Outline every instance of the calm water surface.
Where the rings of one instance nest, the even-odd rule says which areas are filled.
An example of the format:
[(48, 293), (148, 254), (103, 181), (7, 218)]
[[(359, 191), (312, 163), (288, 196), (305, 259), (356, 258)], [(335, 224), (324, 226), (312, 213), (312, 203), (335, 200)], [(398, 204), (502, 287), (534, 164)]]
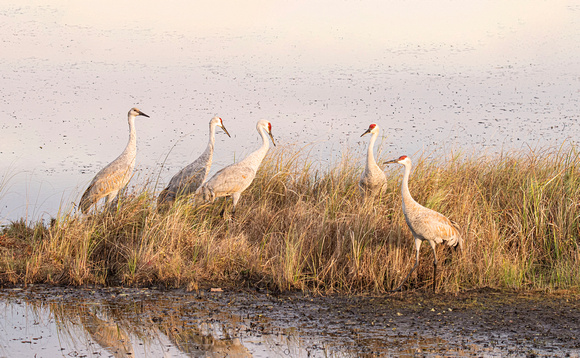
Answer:
[(4, 222), (24, 217), (30, 221), (57, 215), (58, 210), (70, 210), (96, 172), (116, 157), (126, 145), (128, 134), (126, 112), (134, 105), (152, 117), (137, 119), (138, 143), (137, 171), (131, 185), (139, 187), (147, 180), (158, 181), (158, 189), (206, 147), (208, 119), (215, 115), (222, 117), (232, 139), (218, 131), (212, 172), (246, 155), (260, 145), (254, 122), (263, 118), (271, 120), (278, 145), (307, 146), (322, 168), (336, 161), (348, 149), (362, 160), (368, 139), (359, 137), (373, 121), (383, 128), (381, 145), (376, 147), (382, 158), (411, 155), (447, 153), (451, 150), (489, 154), (505, 150), (574, 144), (579, 133), (580, 55), (580, 4), (575, 1), (511, 1), (448, 1), (436, 4), (430, 1), (393, 2), (373, 1), (311, 2), (251, 1), (239, 5), (221, 1), (193, 3), (175, 1), (166, 4), (102, 1), (88, 7), (67, 0), (10, 1), (0, 3), (0, 27), (3, 50), (0, 55), (0, 186), (0, 217)]
[[(0, 357), (188, 357), (417, 357), (468, 357), (545, 356), (578, 357), (577, 303), (548, 297), (543, 301), (532, 296), (516, 298), (517, 303), (506, 304), (505, 298), (515, 296), (505, 292), (493, 298), (484, 292), (467, 293), (459, 298), (447, 298), (443, 295), (424, 299), (409, 293), (401, 297), (311, 297), (294, 294), (275, 296), (245, 292), (214, 292), (207, 290), (192, 292), (121, 288), (94, 289), (90, 288), (55, 288), (40, 286), (31, 286), (26, 288), (0, 289)], [(469, 308), (465, 307), (467, 302), (479, 302)]]
[(105, 290), (69, 289), (0, 290), (0, 323), (3, 333), (0, 337), (0, 357), (82, 357), (97, 356), (120, 357), (294, 357), (347, 357), (374, 356), (395, 352), (408, 356), (418, 352), (436, 352), (442, 349), (449, 352), (462, 352), (458, 347), (449, 347), (446, 340), (433, 337), (421, 337), (398, 333), (387, 327), (359, 328), (352, 321), (334, 328), (337, 319), (320, 312), (329, 310), (315, 302), (294, 310), (281, 307), (279, 300), (265, 295), (229, 294), (224, 296), (221, 292), (200, 293), (168, 292), (145, 289), (109, 289)]

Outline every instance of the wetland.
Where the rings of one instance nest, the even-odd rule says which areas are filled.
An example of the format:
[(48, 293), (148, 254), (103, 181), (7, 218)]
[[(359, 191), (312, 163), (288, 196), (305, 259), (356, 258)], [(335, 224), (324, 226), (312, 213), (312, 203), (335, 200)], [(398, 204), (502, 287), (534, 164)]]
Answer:
[[(0, 225), (0, 357), (178, 356), (225, 357), (527, 356), (579, 357), (580, 217), (580, 161), (577, 149), (580, 82), (580, 6), (573, 2), (511, 1), (313, 2), (249, 1), (237, 4), (176, 2), (166, 3), (100, 1), (90, 6), (64, 0), (4, 1), (0, 5), (3, 50), (0, 56)], [(185, 201), (168, 213), (158, 213), (151, 203), (173, 174), (197, 157), (206, 144), (207, 121), (216, 114), (222, 117), (233, 138), (218, 135), (212, 173), (248, 154), (259, 144), (253, 126), (258, 119), (269, 119), (279, 148), (272, 148), (253, 185), (242, 197), (237, 220), (221, 220), (219, 207), (192, 207)], [(359, 136), (373, 121), (383, 127), (376, 154), (380, 160), (410, 155), (415, 163), (410, 186), (416, 200), (456, 220), (465, 233), (466, 251), (460, 257), (439, 247), (440, 268), (436, 294), (431, 293), (431, 253), (423, 249), (420, 266), (401, 293), (388, 294), (413, 265), (412, 238), (401, 215), (398, 168), (385, 169), (389, 188), (383, 196), (370, 201), (360, 200), (356, 186), (368, 140)], [(116, 210), (78, 218), (75, 205), (94, 174), (119, 154), (127, 140), (126, 112), (135, 105), (152, 117), (137, 123), (138, 149), (136, 173)]]
[(23, 356), (51, 357), (60, 356), (130, 356), (253, 357), (432, 357), (446, 356), (467, 357), (545, 356), (578, 357), (580, 350), (580, 303), (577, 296), (568, 292), (555, 293), (502, 291), (487, 288), (450, 294), (434, 294), (422, 292), (409, 292), (377, 296), (316, 296), (299, 293), (274, 294), (270, 292), (250, 290), (204, 289), (195, 291), (124, 288), (63, 288), (34, 285), (27, 287), (6, 288), (0, 291), (1, 326), (6, 330), (0, 339), (0, 355), (8, 357)]

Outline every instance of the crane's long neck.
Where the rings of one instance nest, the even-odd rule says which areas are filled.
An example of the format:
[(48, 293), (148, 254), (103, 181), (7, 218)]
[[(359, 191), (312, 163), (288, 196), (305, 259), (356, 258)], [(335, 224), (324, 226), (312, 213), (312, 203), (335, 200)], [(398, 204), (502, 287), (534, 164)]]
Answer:
[(211, 162), (214, 150), (215, 143), (215, 139), (216, 127), (210, 123), (209, 128), (209, 137), (208, 144), (202, 155), (209, 158), (210, 163)]
[(269, 148), (269, 139), (266, 132), (264, 128), (260, 127), (259, 132), (261, 136), (263, 142), (261, 148), (257, 151), (259, 151), (263, 152), (263, 156), (265, 156)]
[(258, 130), (262, 138), (263, 143), (261, 147), (257, 150), (250, 154), (244, 161), (247, 165), (251, 167), (255, 170), (257, 170), (263, 159), (267, 153), (269, 146), (269, 138), (268, 138), (264, 128), (260, 127)]
[(371, 138), (369, 144), (367, 152), (367, 160), (366, 164), (367, 168), (371, 167), (372, 166), (376, 166), (376, 162), (374, 158), (373, 152), (374, 150), (374, 146), (378, 136), (378, 132), (374, 133), (373, 133)]
[(269, 139), (266, 133), (264, 128), (260, 127), (259, 130), (262, 140), (262, 145), (258, 150), (251, 154), (251, 156), (255, 156), (255, 158), (257, 162), (257, 164), (255, 164), (256, 168), (256, 170), (265, 156), (269, 148)]
[(132, 158), (136, 157), (136, 144), (137, 140), (136, 135), (135, 120), (135, 116), (133, 115), (129, 115), (128, 120), (130, 133), (129, 134), (129, 140), (127, 145), (122, 155), (128, 156)]
[[(208, 174), (212, 164), (215, 142), (215, 140), (216, 126), (210, 123), (209, 130), (209, 138), (207, 147), (201, 155), (200, 158), (203, 158), (204, 163), (205, 167), (205, 177)], [(204, 176), (204, 180), (205, 182), (205, 178)]]
[(405, 169), (405, 170), (401, 185), (401, 191), (403, 203), (403, 208), (404, 210), (412, 206), (417, 203), (416, 202), (412, 197), (410, 193), (408, 184), (411, 170), (411, 164), (406, 163), (405, 165), (404, 163)]

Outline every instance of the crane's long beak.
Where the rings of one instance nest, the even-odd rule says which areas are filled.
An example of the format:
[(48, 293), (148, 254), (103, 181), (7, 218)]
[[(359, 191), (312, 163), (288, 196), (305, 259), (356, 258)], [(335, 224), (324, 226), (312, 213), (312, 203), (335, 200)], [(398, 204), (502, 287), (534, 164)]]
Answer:
[(370, 128), (366, 130), (360, 137), (361, 137), (365, 135), (366, 135), (366, 134), (371, 132), (371, 129)]
[(276, 143), (275, 142), (272, 134), (270, 130), (268, 133), (271, 139), (274, 146), (276, 146)]
[(231, 138), (231, 136), (223, 124), (220, 126), (227, 135)]
[(383, 164), (387, 164), (398, 163), (398, 159), (392, 159), (394, 160), (390, 160), (383, 163)]
[(150, 118), (150, 116), (138, 110), (139, 115), (140, 115)]

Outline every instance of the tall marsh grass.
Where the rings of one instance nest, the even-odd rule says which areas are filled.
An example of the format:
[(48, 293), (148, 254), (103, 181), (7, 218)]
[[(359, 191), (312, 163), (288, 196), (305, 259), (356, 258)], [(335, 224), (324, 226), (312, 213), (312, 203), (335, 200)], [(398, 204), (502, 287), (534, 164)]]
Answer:
[[(400, 189), (402, 166), (386, 167), (388, 187), (380, 196), (363, 200), (357, 186), (362, 159), (347, 156), (329, 168), (320, 168), (299, 150), (288, 148), (271, 152), (263, 163), (253, 184), (242, 196), (234, 219), (224, 220), (220, 215), (224, 201), (194, 207), (188, 199), (180, 200), (169, 211), (161, 212), (155, 209), (155, 194), (146, 188), (128, 195), (114, 208), (84, 218), (72, 213), (58, 217), (51, 224), (16, 222), (4, 229), (0, 237), (0, 283), (30, 283), (122, 285), (158, 285), (193, 289), (208, 286), (234, 287), (255, 286), (278, 290), (306, 290), (324, 293), (384, 292), (396, 287), (414, 264), (413, 240), (402, 215)], [(411, 193), (418, 202), (442, 213), (460, 225), (465, 241), (463, 253), (438, 246), (439, 269), (438, 289), (451, 292), (484, 286), (524, 289), (578, 289), (580, 285), (580, 209), (580, 159), (575, 147), (515, 152), (494, 156), (476, 157), (450, 154), (440, 161), (416, 157), (410, 181)], [(423, 245), (420, 267), (407, 284), (411, 288), (427, 288), (432, 282), (432, 253)]]

